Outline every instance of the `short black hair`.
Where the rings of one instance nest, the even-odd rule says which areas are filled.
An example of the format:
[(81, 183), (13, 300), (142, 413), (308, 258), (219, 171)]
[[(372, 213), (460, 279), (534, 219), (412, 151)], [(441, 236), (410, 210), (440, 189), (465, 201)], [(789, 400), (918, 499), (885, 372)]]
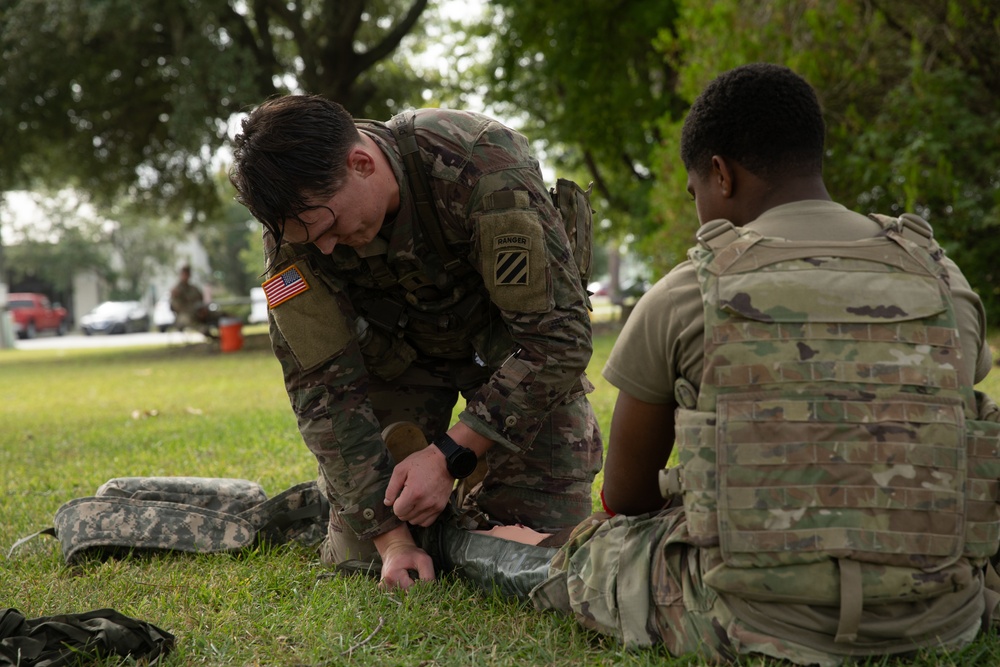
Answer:
[(814, 90), (804, 79), (787, 67), (766, 63), (754, 63), (741, 66), (721, 74), (707, 86), (694, 102), (684, 122), (681, 134), (681, 159), (688, 170), (704, 176), (709, 170), (712, 156), (717, 155), (734, 160), (751, 172), (767, 181), (792, 175), (821, 173), (824, 149), (825, 126), (820, 105)]
[(234, 137), (234, 158), (229, 177), (238, 194), (237, 199), (273, 235), (276, 247), (281, 242), (285, 219), (295, 217), (314, 206), (317, 199), (326, 199), (332, 196), (343, 186), (347, 176), (347, 154), (362, 139), (352, 117), (342, 105), (318, 95), (288, 95), (270, 99), (256, 108), (242, 121), (241, 132)]

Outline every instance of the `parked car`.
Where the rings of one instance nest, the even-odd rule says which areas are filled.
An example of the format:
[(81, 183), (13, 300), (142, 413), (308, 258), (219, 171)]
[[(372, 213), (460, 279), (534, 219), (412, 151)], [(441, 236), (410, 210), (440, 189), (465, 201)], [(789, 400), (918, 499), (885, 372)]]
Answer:
[(61, 336), (68, 330), (68, 311), (58, 303), (52, 304), (44, 294), (36, 293), (9, 293), (8, 298), (8, 307), (12, 314), (15, 329), (19, 338), (25, 339), (34, 338), (37, 333), (44, 331), (52, 331)]
[(147, 332), (150, 328), (150, 321), (149, 314), (139, 301), (108, 301), (100, 304), (80, 319), (80, 326), (85, 335), (98, 334), (122, 334), (134, 332)]
[(250, 289), (250, 298), (251, 310), (247, 320), (248, 324), (264, 323), (268, 322), (268, 306), (266, 297), (263, 288), (255, 287)]
[(165, 297), (155, 302), (152, 319), (154, 327), (161, 332), (166, 332), (175, 323), (176, 315), (171, 308), (169, 297)]

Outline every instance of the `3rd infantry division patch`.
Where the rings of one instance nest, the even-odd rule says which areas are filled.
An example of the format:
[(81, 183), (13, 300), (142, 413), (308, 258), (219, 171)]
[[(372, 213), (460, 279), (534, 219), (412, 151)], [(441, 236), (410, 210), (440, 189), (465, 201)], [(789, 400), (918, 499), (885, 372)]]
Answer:
[(517, 234), (508, 234), (495, 237), (494, 242), (494, 248), (496, 252), (495, 271), (495, 284), (499, 286), (506, 285), (527, 285), (529, 281), (529, 262), (530, 238), (526, 236)]
[(528, 285), (528, 253), (524, 250), (497, 252), (496, 271), (496, 285)]

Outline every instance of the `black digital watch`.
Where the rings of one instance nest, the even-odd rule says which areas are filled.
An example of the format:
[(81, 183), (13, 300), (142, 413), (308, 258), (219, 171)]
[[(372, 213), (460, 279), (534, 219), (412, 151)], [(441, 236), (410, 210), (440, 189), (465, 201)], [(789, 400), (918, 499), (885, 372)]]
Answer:
[(448, 473), (456, 479), (462, 479), (468, 477), (476, 468), (478, 461), (477, 455), (470, 449), (458, 444), (446, 433), (435, 439), (434, 444), (445, 456)]

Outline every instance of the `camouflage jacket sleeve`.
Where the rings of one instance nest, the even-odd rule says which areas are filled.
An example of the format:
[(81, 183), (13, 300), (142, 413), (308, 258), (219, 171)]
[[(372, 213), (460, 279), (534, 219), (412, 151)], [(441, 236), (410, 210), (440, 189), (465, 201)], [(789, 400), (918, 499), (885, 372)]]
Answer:
[(341, 507), (340, 518), (364, 541), (397, 527), (401, 523), (383, 503), (392, 468), (390, 456), (381, 437), (379, 425), (368, 399), (368, 375), (355, 337), (349, 333), (346, 323), (354, 318), (349, 301), (341, 296), (327, 278), (315, 281), (314, 290), (323, 289), (322, 297), (330, 300), (326, 309), (310, 308), (310, 321), (294, 320), (285, 330), (290, 335), (310, 335), (310, 327), (317, 327), (322, 330), (312, 338), (343, 348), (331, 358), (327, 357), (332, 350), (322, 350), (317, 353), (328, 360), (317, 365), (303, 364), (294, 355), (278, 319), (285, 315), (280, 306), (271, 311), (270, 326), (272, 348), (281, 365), (288, 394), (303, 440), (317, 459), (324, 493), (333, 505)]
[[(437, 158), (433, 173), (449, 185), (439, 202), (445, 234), (471, 236), (469, 259), (480, 274), (515, 343), (515, 352), (502, 363), (487, 383), (470, 398), (459, 419), (485, 437), (519, 451), (530, 447), (545, 417), (559, 404), (592, 388), (584, 374), (592, 352), (592, 332), (586, 297), (561, 217), (554, 206), (539, 167), (524, 136), (486, 117), (472, 115), (477, 123), (444, 133), (472, 137), (460, 159)], [(525, 273), (520, 278), (507, 272), (507, 259), (525, 258)]]

